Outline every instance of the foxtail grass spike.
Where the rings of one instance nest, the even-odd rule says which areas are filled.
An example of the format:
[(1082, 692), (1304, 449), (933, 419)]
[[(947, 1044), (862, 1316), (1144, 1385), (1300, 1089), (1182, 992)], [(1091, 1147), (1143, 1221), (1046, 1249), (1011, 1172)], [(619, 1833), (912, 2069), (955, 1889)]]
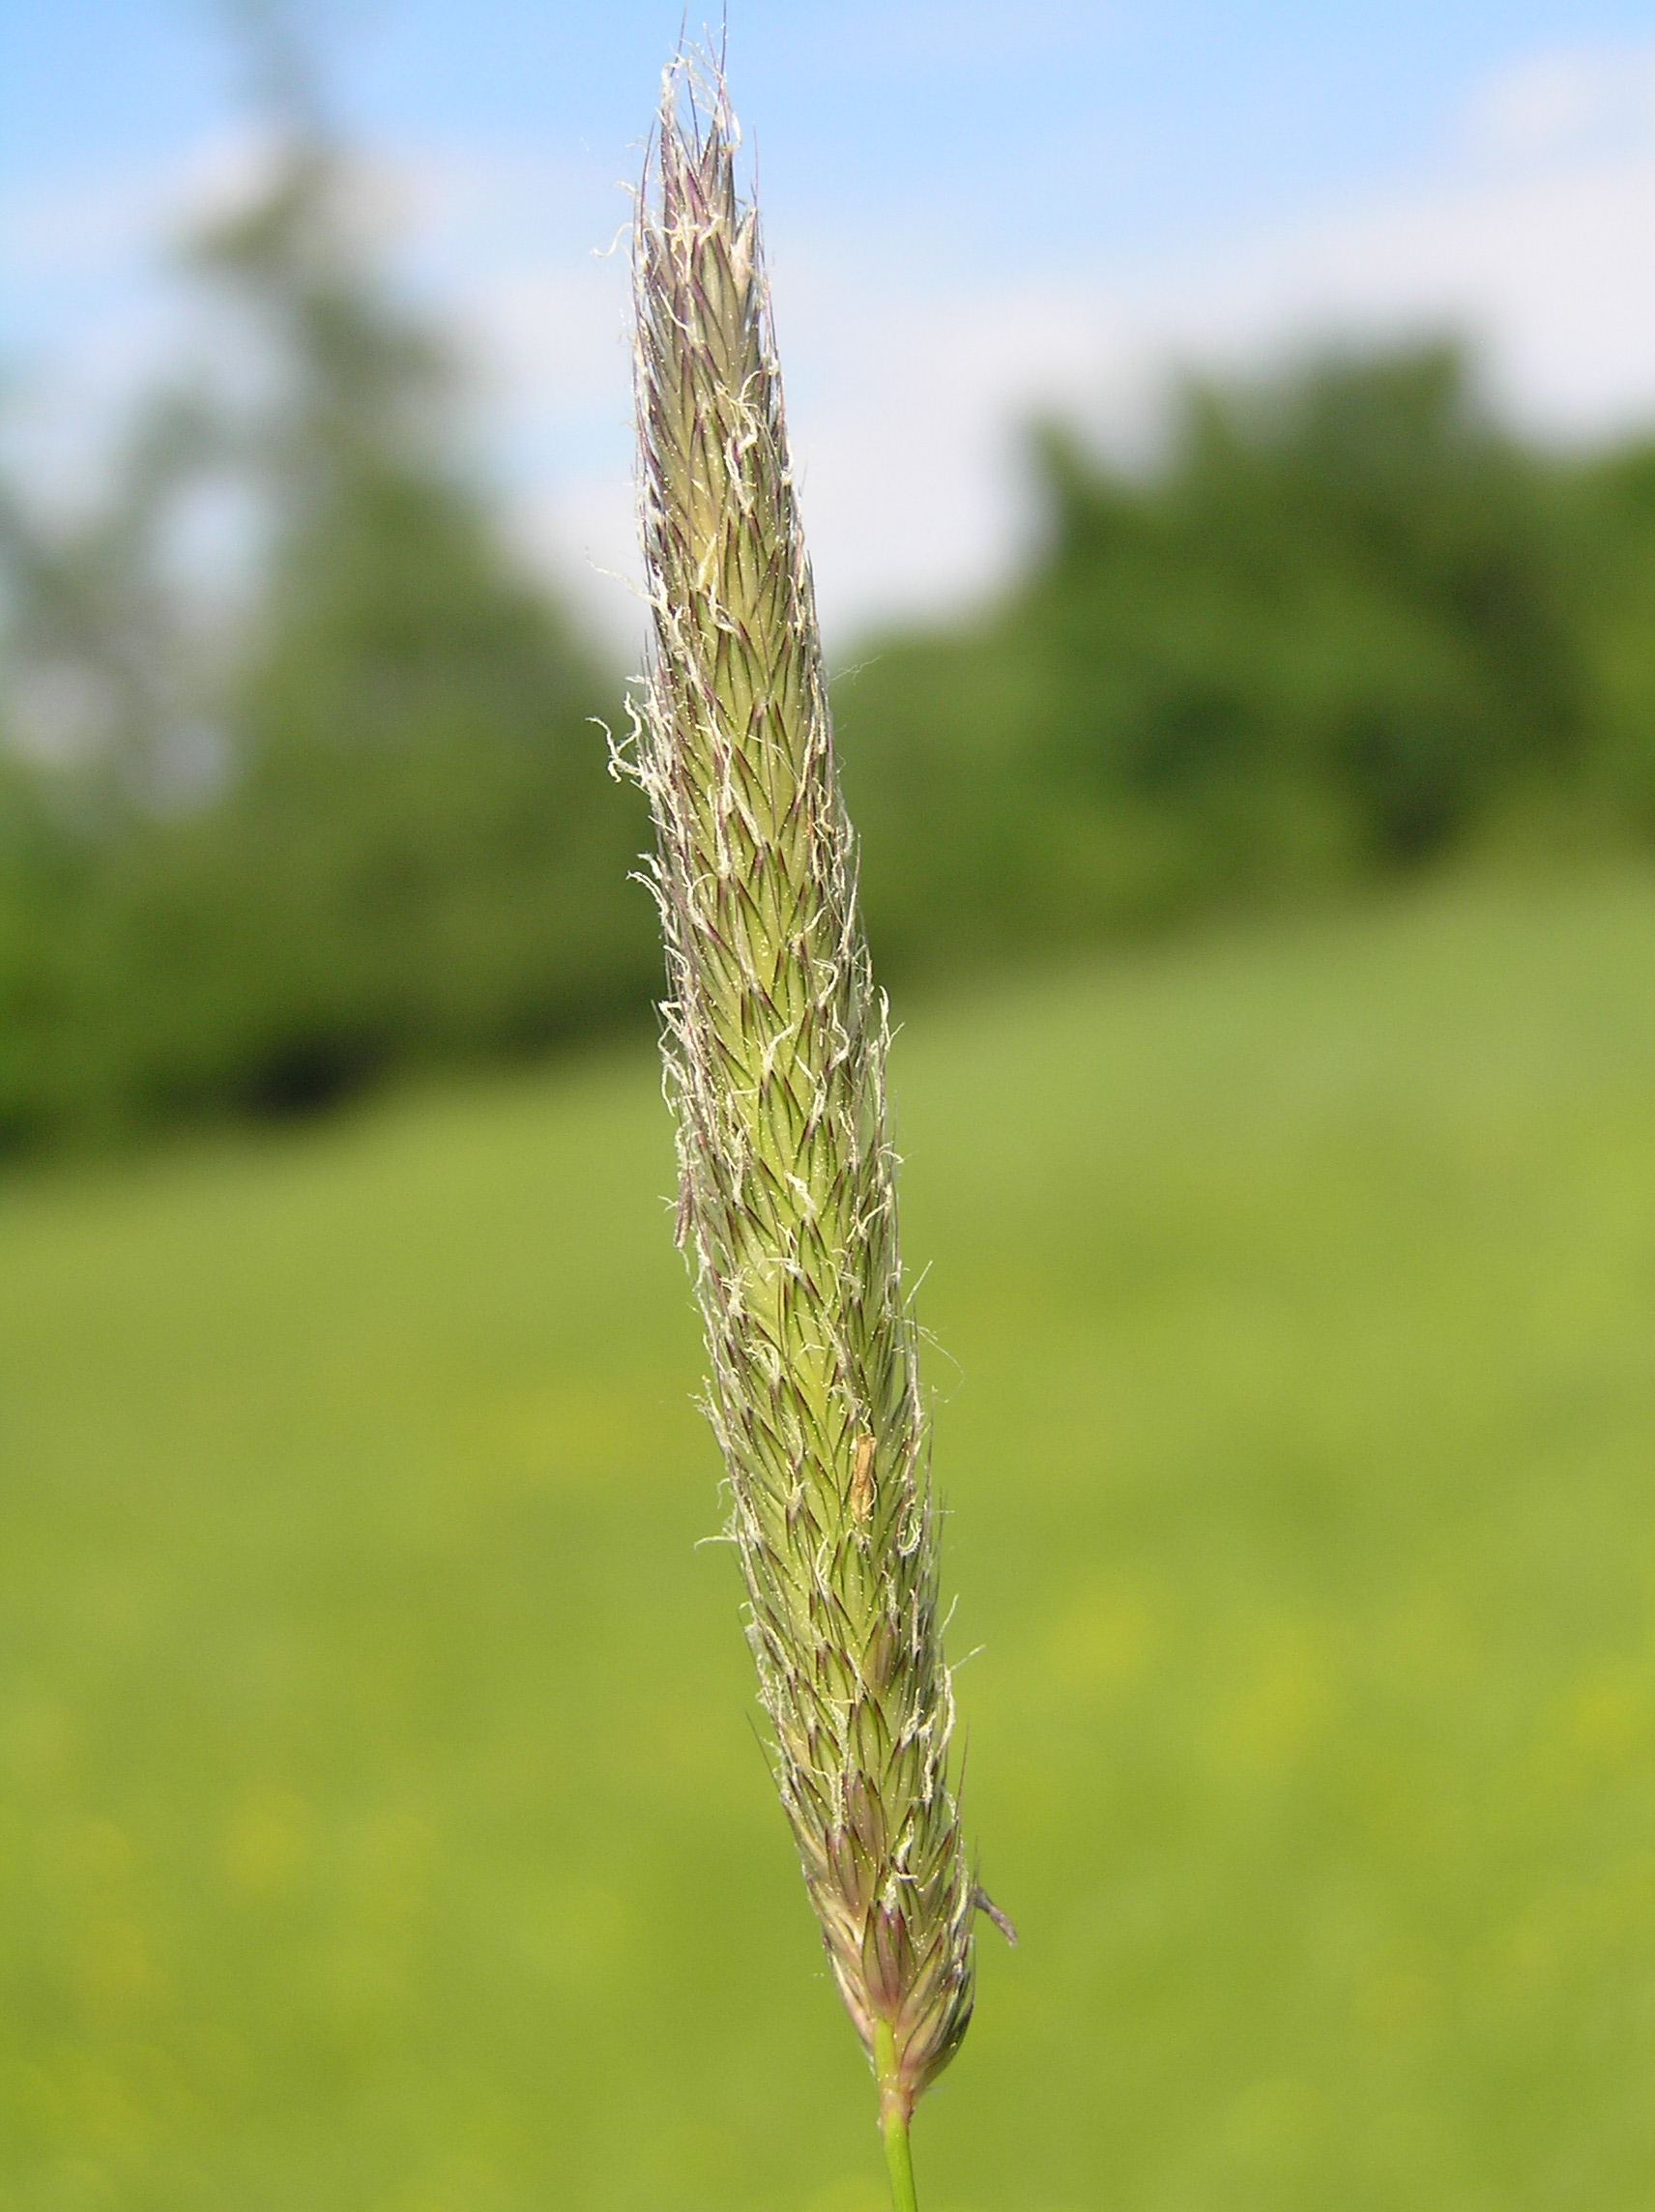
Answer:
[(857, 913), (855, 846), (838, 787), (812, 584), (796, 504), (756, 214), (736, 189), (737, 132), (717, 72), (703, 89), (681, 62), (669, 73), (638, 208), (634, 268), (641, 523), (654, 629), (635, 771), (652, 800), (657, 842), (649, 871), (664, 925), (668, 977), (662, 1040), (682, 1174), (677, 1227), (694, 1275), (712, 1369), (706, 1406), (724, 1456), (762, 1700), (773, 1728), (773, 1769), (840, 1992), (875, 2066), (894, 2181), (915, 2100), (957, 2051), (973, 2010), (974, 1890), (947, 1775), (953, 1706), (938, 1612), (938, 1557), (915, 1327), (903, 1292), (884, 1086), (887, 1030)]

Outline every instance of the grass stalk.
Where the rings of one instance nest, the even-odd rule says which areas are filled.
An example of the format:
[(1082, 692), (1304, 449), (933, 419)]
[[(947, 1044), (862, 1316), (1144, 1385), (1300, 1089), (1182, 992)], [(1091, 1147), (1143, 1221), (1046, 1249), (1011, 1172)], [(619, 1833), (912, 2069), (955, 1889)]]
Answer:
[(873, 2060), (880, 2092), (880, 2119), (892, 2197), (893, 2212), (917, 2212), (910, 2139), (910, 2114), (901, 2093), (899, 2069), (892, 2031), (885, 2021), (875, 2023)]
[(761, 1698), (772, 1724), (773, 1770), (840, 1992), (875, 2068), (897, 2212), (915, 2203), (906, 2132), (915, 2101), (957, 2051), (973, 2010), (974, 1889), (947, 1773), (953, 1704), (938, 1610), (938, 1546), (914, 1322), (903, 1288), (884, 1079), (888, 1029), (857, 913), (855, 843), (840, 797), (809, 566), (798, 514), (756, 213), (736, 189), (737, 131), (718, 75), (704, 87), (682, 62), (669, 71), (639, 205), (634, 260), (641, 518), (654, 631), (634, 771), (650, 796), (657, 836), (650, 876), (663, 920), (668, 975), (662, 1040), (681, 1167), (677, 1232), (694, 1274), (711, 1366), (706, 1408), (723, 1453)]

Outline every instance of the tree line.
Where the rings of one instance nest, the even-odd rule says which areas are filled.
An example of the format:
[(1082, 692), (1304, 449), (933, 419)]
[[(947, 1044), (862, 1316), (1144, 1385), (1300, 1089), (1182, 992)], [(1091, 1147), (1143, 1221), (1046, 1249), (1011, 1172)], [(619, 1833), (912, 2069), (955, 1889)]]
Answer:
[[(5, 637), (0, 678), (0, 1152), (105, 1141), (171, 1121), (308, 1110), (416, 1066), (522, 1056), (648, 1015), (660, 965), (652, 910), (629, 875), (648, 834), (636, 795), (607, 776), (602, 729), (624, 715), (622, 677), (509, 557), (488, 498), (455, 459), (455, 377), (441, 346), (400, 311), (352, 241), (350, 162), (324, 131), (299, 120), (256, 203), (193, 245), (196, 272), (255, 336), (253, 391), (172, 390), (146, 408), (92, 519), (50, 530), (0, 487)], [(1203, 911), (1336, 891), (1506, 833), (1639, 843), (1655, 833), (1655, 443), (1561, 455), (1521, 439), (1486, 404), (1465, 353), (1438, 344), (1317, 358), (1246, 385), (1191, 384), (1176, 397), (1159, 459), (1135, 472), (1110, 465), (1061, 423), (1030, 439), (1044, 527), (1021, 575), (994, 605), (952, 623), (866, 640), (837, 683), (835, 708), (876, 956), (886, 975), (926, 975), (1163, 926)], [(225, 597), (199, 530), (216, 512), (247, 587)]]
[(1248, 384), (1192, 383), (1175, 398), (1160, 461), (1136, 475), (1107, 465), (1060, 423), (1032, 440), (1045, 536), (1023, 576), (996, 606), (973, 620), (874, 642), (839, 688), (838, 716), (854, 809), (864, 827), (866, 904), (889, 958), (920, 967), (1154, 925), (1204, 909), (1311, 894), (1421, 866), (1481, 840), (1524, 846), (1645, 842), (1655, 829), (1655, 443), (1632, 440), (1595, 452), (1551, 453), (1512, 434), (1486, 403), (1464, 350), (1435, 342), (1376, 353), (1325, 354)]

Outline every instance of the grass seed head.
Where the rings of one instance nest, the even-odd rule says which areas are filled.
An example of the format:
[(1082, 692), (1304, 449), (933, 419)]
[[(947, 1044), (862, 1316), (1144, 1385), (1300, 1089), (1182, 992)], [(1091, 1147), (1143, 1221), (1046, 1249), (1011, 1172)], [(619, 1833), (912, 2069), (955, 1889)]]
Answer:
[(669, 977), (662, 1038), (682, 1173), (678, 1228), (694, 1274), (712, 1366), (707, 1407), (725, 1459), (762, 1699), (774, 1729), (774, 1771), (841, 1993), (865, 2045), (895, 2051), (884, 2093), (903, 2115), (958, 2047), (973, 2008), (973, 1890), (947, 1774), (952, 1701), (939, 1620), (937, 1549), (914, 1326), (903, 1294), (884, 1088), (886, 1027), (857, 914), (855, 846), (839, 792), (810, 573), (797, 509), (756, 214), (736, 189), (737, 132), (719, 78), (704, 89), (682, 63), (669, 72), (639, 206), (633, 255), (641, 522), (654, 628), (636, 770), (652, 802), (657, 841), (650, 871), (663, 924)]

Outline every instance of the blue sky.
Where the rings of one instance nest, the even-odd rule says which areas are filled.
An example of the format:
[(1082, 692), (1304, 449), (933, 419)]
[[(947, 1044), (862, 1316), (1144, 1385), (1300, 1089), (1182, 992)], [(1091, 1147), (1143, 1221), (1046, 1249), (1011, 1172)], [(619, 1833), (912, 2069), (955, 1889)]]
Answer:
[[(1314, 335), (1459, 325), (1484, 341), (1492, 378), (1514, 412), (1555, 435), (1594, 435), (1655, 416), (1655, 8), (1596, 0), (1456, 0), (1365, 8), (1184, 0), (1147, 10), (1102, 0), (731, 0), (731, 86), (757, 154), (792, 414), (825, 613), (839, 631), (985, 589), (1013, 556), (1021, 518), (1015, 426), (1036, 406), (1064, 405), (1123, 445), (1144, 437), (1169, 363), (1245, 364)], [(597, 572), (630, 566), (624, 267), (599, 253), (626, 218), (624, 191), (681, 18), (680, 0), (338, 0), (318, 8), (336, 113), (377, 160), (400, 279), (462, 332), (478, 381), (479, 436), (524, 542), (614, 628), (631, 621), (626, 595)], [(257, 167), (234, 55), (204, 0), (0, 0), (0, 357), (14, 390), (11, 442), (44, 481), (74, 482), (131, 393), (204, 339), (161, 249), (182, 221), (242, 189)]]

